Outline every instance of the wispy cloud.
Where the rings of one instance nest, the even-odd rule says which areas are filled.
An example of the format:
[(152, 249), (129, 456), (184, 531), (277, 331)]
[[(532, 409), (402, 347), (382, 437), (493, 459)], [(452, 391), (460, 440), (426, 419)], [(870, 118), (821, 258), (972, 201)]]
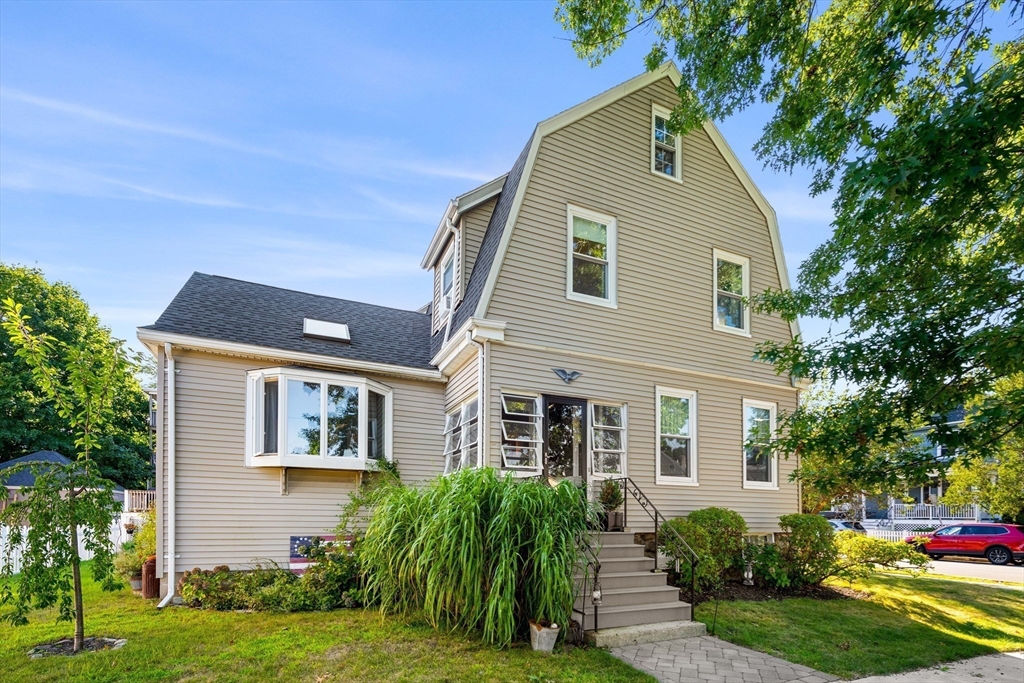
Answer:
[(153, 122), (125, 116), (71, 102), (41, 96), (18, 89), (0, 87), (0, 97), (110, 127), (184, 140), (241, 153), (323, 170), (339, 170), (358, 174), (393, 177), (396, 172), (431, 178), (454, 178), (483, 183), (499, 174), (453, 163), (409, 158), (409, 149), (405, 145), (386, 140), (356, 142), (321, 136), (305, 137), (296, 134), (292, 151), (286, 152), (278, 148), (251, 144), (193, 128)]
[(401, 201), (368, 188), (363, 187), (356, 190), (363, 196), (394, 213), (415, 219), (424, 221), (439, 220), (441, 213), (436, 206), (419, 205)]

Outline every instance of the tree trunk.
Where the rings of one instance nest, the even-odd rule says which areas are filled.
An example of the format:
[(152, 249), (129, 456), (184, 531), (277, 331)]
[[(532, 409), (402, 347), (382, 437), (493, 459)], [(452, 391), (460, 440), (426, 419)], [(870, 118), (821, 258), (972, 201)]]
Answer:
[(78, 652), (84, 647), (84, 618), (80, 561), (78, 545), (78, 531), (75, 522), (76, 516), (72, 514), (71, 535), (73, 580), (75, 611), (75, 626), (73, 646), (73, 651)]

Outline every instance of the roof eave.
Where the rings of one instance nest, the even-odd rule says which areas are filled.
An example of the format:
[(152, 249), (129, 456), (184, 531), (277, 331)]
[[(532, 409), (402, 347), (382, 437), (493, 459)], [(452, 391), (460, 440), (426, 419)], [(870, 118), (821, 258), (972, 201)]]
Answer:
[(450, 201), (421, 262), (421, 268), (427, 269), (433, 266), (441, 255), (442, 248), (446, 242), (447, 226), (449, 221), (455, 222), (462, 213), (470, 210), (500, 194), (508, 174), (507, 173), (451, 200)]

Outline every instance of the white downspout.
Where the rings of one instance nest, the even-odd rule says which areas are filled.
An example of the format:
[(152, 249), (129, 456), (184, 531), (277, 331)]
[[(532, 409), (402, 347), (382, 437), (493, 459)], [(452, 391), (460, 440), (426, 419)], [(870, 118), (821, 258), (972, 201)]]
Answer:
[(472, 331), (466, 331), (466, 341), (477, 348), (478, 352), (478, 420), (479, 424), (478, 449), (480, 466), (488, 466), (489, 462), (487, 458), (487, 446), (489, 442), (488, 423), (488, 399), (489, 393), (485, 385), (487, 379), (486, 368), (486, 353), (489, 342), (485, 340), (483, 344), (473, 339)]
[(166, 384), (167, 397), (166, 404), (167, 428), (167, 537), (166, 541), (167, 559), (165, 566), (169, 584), (166, 595), (162, 601), (158, 604), (158, 608), (163, 608), (174, 598), (176, 590), (175, 581), (175, 556), (176, 552), (175, 535), (175, 460), (175, 363), (172, 353), (172, 347), (171, 343), (165, 343), (166, 373), (167, 373)]

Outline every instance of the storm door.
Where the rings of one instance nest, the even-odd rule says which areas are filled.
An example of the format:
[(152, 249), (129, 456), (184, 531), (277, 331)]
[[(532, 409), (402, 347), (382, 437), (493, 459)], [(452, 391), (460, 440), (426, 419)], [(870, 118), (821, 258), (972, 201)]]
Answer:
[(578, 482), (586, 481), (587, 467), (586, 425), (587, 401), (583, 399), (553, 396), (544, 396), (544, 475), (552, 480), (571, 479)]

